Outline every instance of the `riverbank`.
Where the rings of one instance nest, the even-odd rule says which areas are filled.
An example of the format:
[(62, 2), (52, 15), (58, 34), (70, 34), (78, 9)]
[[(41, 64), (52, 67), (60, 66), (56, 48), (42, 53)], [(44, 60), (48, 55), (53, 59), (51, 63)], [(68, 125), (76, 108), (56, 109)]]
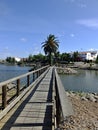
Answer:
[(67, 67), (57, 67), (57, 70), (58, 74), (77, 74), (77, 71), (71, 68)]
[(94, 63), (90, 63), (80, 62), (74, 62), (74, 65), (71, 67), (76, 68), (87, 70), (98, 70), (98, 64)]
[(74, 111), (74, 115), (73, 115), (69, 117), (65, 120), (64, 124), (61, 124), (60, 127), (62, 130), (98, 130), (98, 94), (94, 93), (82, 93), (69, 92), (65, 93), (67, 94), (72, 103)]
[(60, 67), (61, 66), (57, 67), (57, 72), (60, 74), (77, 74), (76, 67), (77, 69), (90, 70), (94, 70), (98, 71), (98, 64), (94, 63), (90, 63), (80, 62), (74, 62), (73, 65), (63, 65)]

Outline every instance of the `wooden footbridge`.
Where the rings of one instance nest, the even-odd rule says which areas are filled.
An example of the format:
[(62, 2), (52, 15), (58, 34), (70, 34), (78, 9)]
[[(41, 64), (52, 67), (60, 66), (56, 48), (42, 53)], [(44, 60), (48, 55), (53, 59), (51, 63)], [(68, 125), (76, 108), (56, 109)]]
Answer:
[(46, 66), (44, 67), (39, 69), (35, 71), (29, 72), (28, 73), (9, 80), (0, 83), (1, 93), (0, 95), (2, 100), (1, 101), (0, 121), (0, 126), (1, 130), (54, 130), (59, 127), (60, 122), (65, 120), (67, 116), (72, 115), (73, 113), (72, 107), (65, 93), (64, 87), (63, 86), (58, 75), (55, 67), (52, 67)]

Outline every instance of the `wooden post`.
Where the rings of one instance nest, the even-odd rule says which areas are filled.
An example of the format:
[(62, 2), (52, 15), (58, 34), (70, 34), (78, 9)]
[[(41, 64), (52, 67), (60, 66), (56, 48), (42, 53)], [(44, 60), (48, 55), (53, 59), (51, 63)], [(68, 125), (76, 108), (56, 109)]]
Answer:
[(37, 71), (37, 79), (39, 75), (39, 71)]
[(27, 88), (29, 86), (30, 82), (30, 75), (28, 75), (27, 78)]
[(33, 82), (35, 79), (35, 73), (33, 73)]
[(42, 70), (40, 70), (40, 76), (42, 74)]
[(20, 92), (20, 79), (18, 79), (17, 82), (17, 96), (19, 96)]
[(40, 69), (38, 72), (38, 78), (40, 75)]
[(55, 96), (56, 100), (55, 98), (56, 102), (56, 122), (58, 127), (59, 123), (60, 119), (59, 120), (60, 116), (60, 110), (59, 112), (60, 108), (59, 96), (57, 86), (56, 76), (55, 79), (55, 85), (56, 97)]
[(6, 108), (7, 104), (7, 86), (5, 85), (3, 86), (2, 87), (2, 107), (3, 109)]
[(38, 70), (36, 73), (36, 79), (38, 76)]

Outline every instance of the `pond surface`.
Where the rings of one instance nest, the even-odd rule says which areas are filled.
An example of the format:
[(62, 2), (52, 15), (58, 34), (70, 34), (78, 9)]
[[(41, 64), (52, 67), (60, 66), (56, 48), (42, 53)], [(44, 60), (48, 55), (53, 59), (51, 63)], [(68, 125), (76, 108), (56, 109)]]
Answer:
[(78, 91), (90, 92), (94, 92), (98, 93), (98, 71), (90, 70), (78, 70), (78, 74), (68, 75), (61, 75), (60, 73), (60, 76), (63, 86), (64, 84), (65, 90)]
[(27, 73), (30, 68), (31, 67), (24, 67), (16, 66), (18, 65), (12, 66), (4, 65), (0, 64), (0, 82), (7, 80), (11, 78), (13, 78), (17, 76), (21, 75), (25, 73)]

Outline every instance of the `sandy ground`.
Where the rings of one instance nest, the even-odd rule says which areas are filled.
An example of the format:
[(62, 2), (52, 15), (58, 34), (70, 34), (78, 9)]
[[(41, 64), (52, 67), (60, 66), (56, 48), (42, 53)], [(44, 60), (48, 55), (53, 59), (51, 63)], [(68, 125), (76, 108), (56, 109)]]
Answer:
[(98, 130), (98, 102), (94, 102), (87, 100), (89, 101), (82, 100), (80, 96), (78, 95), (69, 95), (69, 97), (72, 103), (74, 111), (74, 115), (69, 117), (67, 117), (66, 121), (62, 124), (60, 126), (60, 130)]

